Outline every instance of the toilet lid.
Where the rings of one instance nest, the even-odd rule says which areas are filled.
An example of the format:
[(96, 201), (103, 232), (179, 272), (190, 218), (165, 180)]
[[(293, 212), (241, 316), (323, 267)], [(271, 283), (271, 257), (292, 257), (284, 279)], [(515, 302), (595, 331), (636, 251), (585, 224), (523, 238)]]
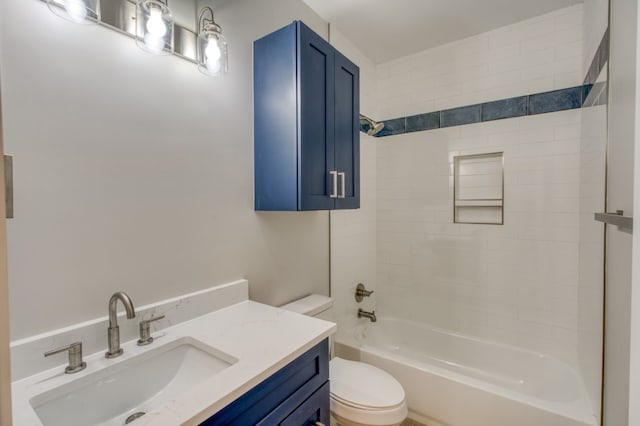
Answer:
[(330, 361), (330, 389), (332, 396), (350, 405), (373, 409), (380, 409), (394, 407), (404, 403), (405, 393), (399, 382), (388, 373), (376, 367), (360, 362), (349, 361), (336, 357)]

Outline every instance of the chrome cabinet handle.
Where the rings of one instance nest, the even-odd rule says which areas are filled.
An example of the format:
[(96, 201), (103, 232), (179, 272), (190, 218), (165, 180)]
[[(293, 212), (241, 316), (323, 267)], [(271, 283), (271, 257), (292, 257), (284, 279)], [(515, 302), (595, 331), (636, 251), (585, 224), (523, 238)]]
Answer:
[(45, 352), (44, 355), (46, 357), (63, 352), (68, 351), (68, 355), (69, 359), (68, 365), (65, 369), (65, 373), (69, 374), (78, 372), (86, 368), (86, 363), (82, 359), (82, 342), (75, 342), (70, 345)]
[(331, 171), (329, 172), (332, 177), (332, 183), (333, 187), (332, 191), (330, 195), (330, 198), (337, 198), (338, 196), (337, 192), (338, 190), (338, 181), (337, 183), (338, 177), (338, 172), (336, 171)]
[(340, 177), (342, 178), (341, 183), (341, 195), (338, 196), (338, 198), (344, 199), (346, 195), (345, 192), (345, 188), (346, 184), (345, 182), (346, 178), (345, 176), (345, 172), (340, 172), (342, 173), (337, 173), (338, 177)]

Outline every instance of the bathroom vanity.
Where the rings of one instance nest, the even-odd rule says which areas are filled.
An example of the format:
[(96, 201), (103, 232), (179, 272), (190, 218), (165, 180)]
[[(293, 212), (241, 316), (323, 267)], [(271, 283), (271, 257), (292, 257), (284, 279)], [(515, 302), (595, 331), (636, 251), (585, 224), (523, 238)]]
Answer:
[[(126, 419), (139, 413), (145, 413), (129, 423), (138, 426), (281, 424), (301, 425), (307, 422), (329, 424), (328, 337), (336, 331), (335, 324), (247, 300), (248, 286), (246, 280), (215, 288), (207, 295), (197, 294), (137, 309), (140, 320), (163, 313), (167, 318), (157, 322), (158, 330), (152, 330), (153, 344), (137, 346), (135, 336), (138, 321), (120, 321), (123, 335), (122, 356), (112, 359), (104, 358), (105, 333), (108, 323), (107, 318), (35, 337), (12, 347), (14, 356), (42, 363), (52, 361), (42, 356), (42, 350), (68, 340), (83, 340), (86, 344), (86, 368), (78, 373), (64, 374), (64, 357), (58, 358), (56, 367), (46, 369), (14, 381), (12, 385), (14, 424), (25, 426), (123, 425)], [(201, 315), (197, 311), (211, 305), (215, 299), (219, 310)], [(232, 291), (236, 293), (228, 306), (221, 306), (219, 301)], [(99, 333), (100, 348), (90, 339)], [(194, 310), (194, 315), (185, 315), (187, 309)]]
[(204, 422), (203, 426), (240, 425), (259, 425), (268, 426), (277, 424), (295, 426), (310, 424), (314, 425), (318, 424), (329, 425), (330, 414), (329, 397), (329, 389), (328, 340), (325, 340), (292, 362)]

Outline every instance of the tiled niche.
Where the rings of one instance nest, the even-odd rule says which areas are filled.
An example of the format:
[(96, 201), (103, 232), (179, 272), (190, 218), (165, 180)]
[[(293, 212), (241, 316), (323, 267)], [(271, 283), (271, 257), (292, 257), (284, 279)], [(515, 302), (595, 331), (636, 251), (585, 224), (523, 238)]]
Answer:
[(454, 156), (454, 223), (502, 225), (504, 216), (504, 183), (503, 152), (458, 156)]

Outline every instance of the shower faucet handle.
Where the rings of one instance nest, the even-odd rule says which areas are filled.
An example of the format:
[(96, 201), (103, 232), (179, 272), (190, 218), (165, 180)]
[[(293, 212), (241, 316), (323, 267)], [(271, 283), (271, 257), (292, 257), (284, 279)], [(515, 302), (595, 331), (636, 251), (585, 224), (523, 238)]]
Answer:
[(356, 302), (361, 303), (365, 296), (366, 297), (370, 297), (371, 295), (374, 291), (367, 291), (363, 283), (359, 283), (356, 288), (355, 296)]

